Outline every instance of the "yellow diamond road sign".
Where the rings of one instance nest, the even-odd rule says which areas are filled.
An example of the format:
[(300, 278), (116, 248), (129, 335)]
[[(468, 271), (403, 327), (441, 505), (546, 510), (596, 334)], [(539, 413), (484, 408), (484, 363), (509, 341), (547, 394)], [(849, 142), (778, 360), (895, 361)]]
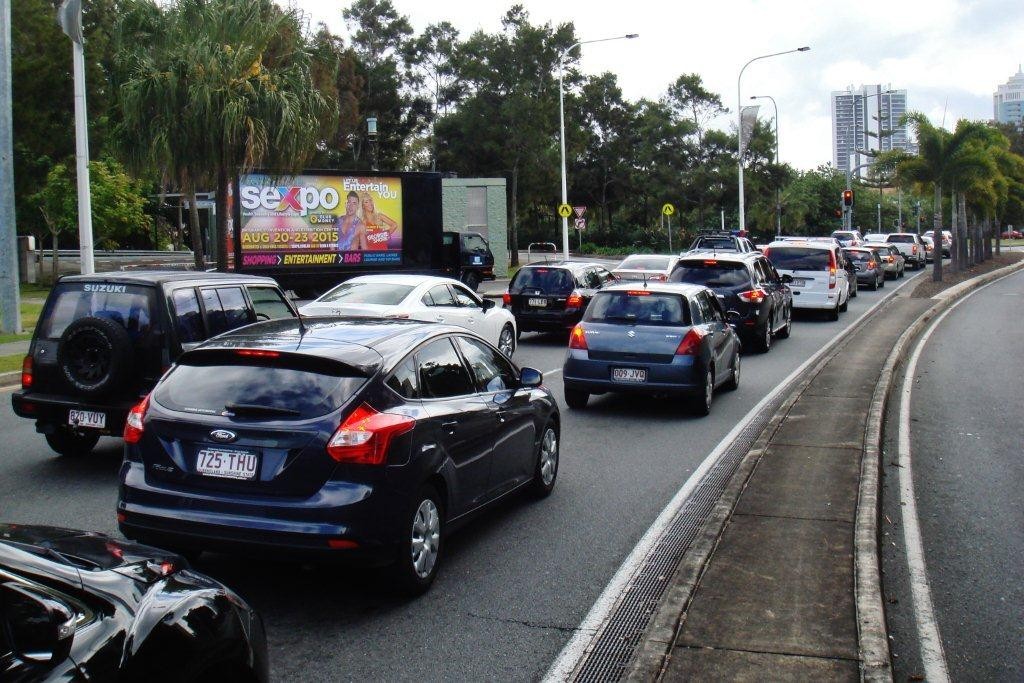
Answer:
[(569, 217), (572, 213), (572, 208), (568, 203), (564, 203), (559, 205), (557, 210), (559, 215), (564, 218)]
[(662, 213), (667, 216), (672, 216), (675, 212), (675, 207), (670, 203), (665, 203), (662, 208)]

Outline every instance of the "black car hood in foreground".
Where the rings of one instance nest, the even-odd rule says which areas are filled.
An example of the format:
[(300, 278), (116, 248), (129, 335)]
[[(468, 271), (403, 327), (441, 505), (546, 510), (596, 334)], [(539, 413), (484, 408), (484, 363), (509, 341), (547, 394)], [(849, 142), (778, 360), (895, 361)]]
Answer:
[[(214, 579), (189, 569), (186, 560), (173, 553), (97, 533), (42, 526), (0, 524), (0, 582), (26, 586), (69, 607), (78, 617), (70, 652), (62, 661), (42, 663), (20, 660), (8, 647), (9, 642), (0, 637), (0, 680), (76, 679), (99, 680), (199, 680), (213, 675), (226, 680), (268, 680), (268, 668), (265, 635), (261, 619), (240, 597)], [(0, 630), (17, 629), (0, 608)]]

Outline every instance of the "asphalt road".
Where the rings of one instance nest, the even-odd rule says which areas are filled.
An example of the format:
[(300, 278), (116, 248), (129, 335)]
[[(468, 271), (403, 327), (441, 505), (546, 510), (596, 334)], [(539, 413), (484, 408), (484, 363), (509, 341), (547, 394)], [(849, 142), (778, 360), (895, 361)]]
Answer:
[[(485, 515), (449, 540), (446, 563), (431, 592), (415, 601), (396, 600), (372, 572), (242, 557), (204, 554), (197, 567), (226, 582), (254, 604), (266, 620), (275, 680), (533, 680), (542, 676), (626, 556), (688, 476), (752, 406), (809, 357), (903, 281), (892, 281), (880, 292), (863, 291), (837, 323), (818, 316), (800, 316), (789, 340), (778, 340), (769, 354), (745, 356), (741, 389), (717, 395), (709, 418), (692, 418), (680, 402), (594, 397), (585, 412), (564, 410), (560, 474), (554, 494), (540, 503), (518, 498)], [(4, 394), (0, 394), (0, 468), (0, 519), (13, 522), (55, 524), (115, 533), (116, 475), (121, 456), (119, 440), (104, 439), (92, 458), (66, 461), (52, 455), (30, 422), (14, 417)], [(562, 365), (565, 339), (525, 334), (514, 360), (547, 372)], [(545, 382), (562, 402), (561, 377), (552, 373)]]
[[(911, 400), (911, 462), (928, 582), (950, 677), (954, 680), (1024, 681), (1024, 480), (1021, 440), (1024, 406), (1021, 390), (1024, 362), (1019, 346), (1024, 331), (1024, 274), (1017, 273), (975, 294), (947, 316), (928, 340), (918, 365)], [(896, 681), (922, 674), (913, 602), (908, 585), (903, 531), (900, 527), (900, 497), (894, 439), (898, 421), (892, 411), (887, 421), (888, 441), (885, 460), (883, 569)]]

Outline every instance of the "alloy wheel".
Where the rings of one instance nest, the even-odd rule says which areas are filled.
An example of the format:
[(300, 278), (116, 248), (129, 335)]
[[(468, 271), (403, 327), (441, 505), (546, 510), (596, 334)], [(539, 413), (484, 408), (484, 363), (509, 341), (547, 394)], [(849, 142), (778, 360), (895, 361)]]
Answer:
[(514, 335), (511, 328), (507, 325), (503, 328), (499, 337), (498, 346), (499, 349), (506, 357), (511, 358), (515, 349)]
[(553, 428), (549, 426), (546, 430), (542, 439), (540, 454), (540, 472), (542, 481), (545, 486), (550, 486), (557, 472), (558, 462), (558, 449), (557, 436)]
[(438, 509), (434, 501), (426, 497), (420, 504), (413, 518), (411, 545), (411, 557), (415, 573), (421, 580), (429, 577), (436, 563), (440, 546), (440, 519)]

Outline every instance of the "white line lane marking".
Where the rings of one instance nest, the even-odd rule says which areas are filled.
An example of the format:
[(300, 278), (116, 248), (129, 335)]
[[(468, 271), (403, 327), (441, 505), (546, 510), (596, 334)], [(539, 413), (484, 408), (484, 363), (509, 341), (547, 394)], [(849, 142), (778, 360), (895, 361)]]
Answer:
[(949, 676), (938, 623), (935, 616), (927, 574), (913, 480), (910, 431), (910, 405), (917, 364), (925, 346), (937, 326), (958, 306), (969, 297), (1002, 280), (1002, 277), (975, 290), (955, 303), (938, 317), (927, 329), (918, 341), (907, 365), (901, 391), (899, 410), (899, 475), (901, 510), (906, 555), (922, 662), (927, 680), (933, 683), (949, 682)]
[(713, 467), (747, 424), (795, 378), (812, 365), (840, 340), (844, 332), (863, 317), (868, 315), (897, 293), (904, 286), (916, 281), (916, 277), (911, 277), (889, 292), (839, 332), (825, 345), (792, 372), (748, 412), (706, 457), (664, 508), (615, 573), (571, 638), (550, 667), (542, 680), (546, 683), (568, 680), (580, 661), (585, 656), (593, 638), (607, 621), (620, 596), (626, 589), (670, 523), (709, 469)]

